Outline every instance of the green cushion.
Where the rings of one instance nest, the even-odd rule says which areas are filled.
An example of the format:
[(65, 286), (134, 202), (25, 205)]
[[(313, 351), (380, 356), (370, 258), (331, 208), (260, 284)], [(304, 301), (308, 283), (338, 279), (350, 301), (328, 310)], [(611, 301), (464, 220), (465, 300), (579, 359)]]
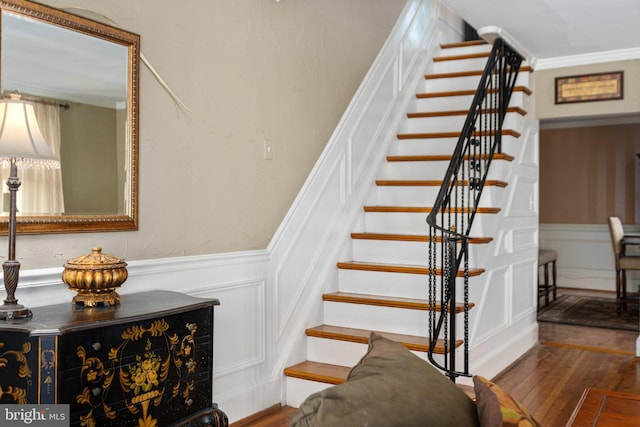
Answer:
[(411, 352), (401, 344), (387, 339), (376, 333), (371, 333), (368, 352), (352, 370), (344, 384), (334, 386), (309, 396), (301, 405), (291, 423), (291, 427), (314, 427), (361, 426), (374, 427), (397, 426), (401, 427), (416, 426), (453, 427), (479, 426), (476, 407), (472, 400), (452, 382), (433, 366)]

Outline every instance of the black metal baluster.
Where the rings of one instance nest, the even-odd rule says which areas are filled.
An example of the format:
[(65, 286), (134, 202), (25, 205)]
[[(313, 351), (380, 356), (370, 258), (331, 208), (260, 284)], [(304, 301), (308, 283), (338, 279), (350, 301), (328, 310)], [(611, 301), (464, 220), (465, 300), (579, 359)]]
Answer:
[[(497, 38), (492, 50), (451, 160), (432, 210), (427, 219), (429, 226), (429, 321), (430, 345), (428, 357), (433, 364), (442, 369), (454, 381), (457, 376), (469, 376), (469, 280), (468, 247), (470, 232), (490, 165), (495, 152), (502, 152), (501, 141), (502, 129), (510, 98), (514, 89), (522, 58), (501, 40)], [(456, 276), (463, 265), (463, 304), (464, 366), (462, 371), (456, 370)], [(443, 337), (445, 352), (444, 362), (440, 364), (434, 360), (433, 353), (439, 336)], [(440, 310), (435, 310), (439, 290), (440, 296)]]

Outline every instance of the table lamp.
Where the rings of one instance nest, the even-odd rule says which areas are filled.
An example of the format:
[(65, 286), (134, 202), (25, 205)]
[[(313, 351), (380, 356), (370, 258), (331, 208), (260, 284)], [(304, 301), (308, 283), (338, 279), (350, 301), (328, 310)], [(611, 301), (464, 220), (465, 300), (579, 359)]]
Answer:
[(18, 303), (14, 295), (18, 285), (20, 264), (15, 258), (16, 226), (16, 194), (21, 184), (17, 174), (18, 164), (27, 167), (39, 165), (52, 168), (60, 168), (60, 162), (48, 145), (39, 128), (37, 123), (33, 104), (22, 100), (19, 93), (13, 92), (10, 99), (0, 99), (0, 160), (10, 163), (10, 175), (7, 181), (10, 196), (9, 205), (8, 250), (7, 260), (3, 263), (4, 279), (4, 284), (7, 296), (0, 308), (0, 319), (10, 319), (31, 316), (31, 311)]

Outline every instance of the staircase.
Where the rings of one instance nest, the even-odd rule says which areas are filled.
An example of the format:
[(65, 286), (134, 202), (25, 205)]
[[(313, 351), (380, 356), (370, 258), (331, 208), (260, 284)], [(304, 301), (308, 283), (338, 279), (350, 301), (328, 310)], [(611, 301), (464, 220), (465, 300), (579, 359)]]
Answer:
[[(402, 344), (426, 360), (430, 342), (426, 336), (429, 323), (427, 248), (429, 236), (425, 220), (438, 193), (491, 47), (483, 42), (468, 42), (442, 46), (424, 80), (423, 91), (418, 93), (398, 131), (397, 139), (387, 157), (387, 161), (380, 170), (355, 231), (351, 235), (351, 259), (337, 263), (337, 292), (323, 294), (323, 325), (307, 328), (307, 360), (286, 368), (286, 405), (297, 407), (310, 394), (330, 386), (344, 382), (350, 370), (366, 352), (369, 333), (375, 331)], [(510, 163), (515, 159), (510, 152), (517, 144), (530, 90), (523, 84), (515, 87), (502, 133), (502, 153), (495, 155), (471, 232), (468, 276), (471, 287), (484, 275), (483, 261), (488, 257), (501, 207), (502, 193), (509, 184)], [(444, 359), (447, 346), (439, 340), (433, 352)], [(529, 69), (523, 66), (519, 79), (526, 82)], [(463, 310), (463, 304), (456, 304), (456, 313)], [(462, 340), (456, 340), (455, 347), (462, 345)]]

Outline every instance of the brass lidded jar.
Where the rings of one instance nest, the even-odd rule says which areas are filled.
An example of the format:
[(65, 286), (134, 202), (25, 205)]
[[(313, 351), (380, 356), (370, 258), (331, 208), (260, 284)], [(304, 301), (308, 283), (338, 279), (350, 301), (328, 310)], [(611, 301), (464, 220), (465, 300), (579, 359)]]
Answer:
[(125, 282), (128, 276), (125, 260), (108, 254), (102, 254), (102, 247), (93, 247), (91, 254), (80, 256), (68, 261), (64, 266), (62, 277), (63, 282), (67, 284), (69, 288), (77, 292), (72, 301), (73, 304), (82, 304), (87, 307), (93, 307), (99, 304), (107, 304), (114, 305), (120, 303), (120, 297), (115, 290)]

